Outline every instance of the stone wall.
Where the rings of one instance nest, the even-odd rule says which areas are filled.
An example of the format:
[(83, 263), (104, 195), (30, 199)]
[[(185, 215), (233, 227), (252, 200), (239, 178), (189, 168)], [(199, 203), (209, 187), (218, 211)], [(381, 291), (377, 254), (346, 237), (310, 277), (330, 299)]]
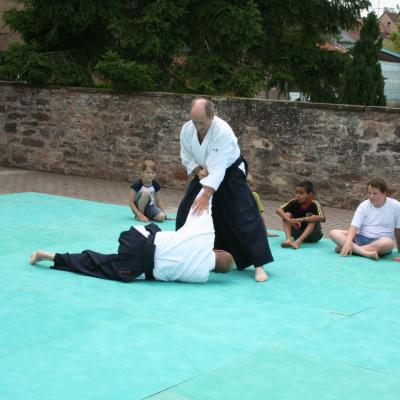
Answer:
[[(151, 157), (159, 163), (159, 179), (167, 187), (184, 188), (187, 176), (180, 165), (179, 148), (179, 133), (181, 125), (189, 118), (191, 95), (158, 93), (118, 94), (106, 90), (66, 88), (45, 88), (0, 84), (0, 165), (86, 176), (129, 181), (139, 174), (138, 163), (144, 157)], [(296, 182), (306, 179), (313, 180), (319, 191), (319, 197), (324, 204), (337, 207), (352, 208), (365, 196), (365, 183), (369, 176), (385, 176), (394, 190), (394, 197), (400, 198), (400, 109), (346, 106), (235, 98), (215, 97), (214, 101), (219, 115), (230, 123), (238, 137), (243, 154), (248, 160), (258, 191), (266, 198), (283, 200), (291, 196)]]

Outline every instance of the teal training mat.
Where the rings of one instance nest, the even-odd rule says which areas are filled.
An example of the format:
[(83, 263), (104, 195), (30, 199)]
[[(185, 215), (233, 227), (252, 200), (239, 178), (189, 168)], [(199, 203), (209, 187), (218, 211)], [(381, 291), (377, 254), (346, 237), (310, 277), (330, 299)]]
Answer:
[[(342, 399), (383, 400), (400, 399), (400, 264), (387, 257), (378, 262), (355, 256), (342, 258), (335, 254), (333, 243), (325, 239), (314, 245), (306, 244), (298, 250), (280, 248), (282, 237), (269, 239), (275, 262), (265, 267), (271, 278), (265, 283), (255, 283), (253, 267), (241, 272), (235, 270), (227, 275), (211, 274), (208, 284), (189, 284), (137, 281), (127, 284), (48, 269), (49, 262), (30, 267), (29, 256), (35, 250), (79, 252), (86, 249), (107, 253), (116, 251), (118, 234), (136, 223), (128, 207), (35, 193), (0, 195), (0, 400), (129, 400), (142, 399), (163, 400)], [(174, 221), (160, 223), (161, 229), (174, 230)]]

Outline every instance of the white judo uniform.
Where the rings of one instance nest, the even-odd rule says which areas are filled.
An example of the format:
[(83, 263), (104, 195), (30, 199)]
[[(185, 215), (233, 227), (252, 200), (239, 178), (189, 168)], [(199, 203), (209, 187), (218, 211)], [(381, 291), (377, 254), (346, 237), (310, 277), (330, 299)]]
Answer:
[[(185, 224), (177, 231), (161, 231), (156, 233), (154, 243), (156, 247), (154, 258), (154, 264), (153, 275), (156, 280), (165, 281), (176, 281), (194, 283), (202, 283), (207, 282), (210, 271), (215, 269), (216, 256), (213, 250), (215, 236), (213, 223), (211, 213), (211, 207), (209, 207), (209, 212), (203, 212), (201, 216), (196, 216), (190, 213)], [(140, 233), (147, 237), (150, 233), (142, 226), (134, 226)]]

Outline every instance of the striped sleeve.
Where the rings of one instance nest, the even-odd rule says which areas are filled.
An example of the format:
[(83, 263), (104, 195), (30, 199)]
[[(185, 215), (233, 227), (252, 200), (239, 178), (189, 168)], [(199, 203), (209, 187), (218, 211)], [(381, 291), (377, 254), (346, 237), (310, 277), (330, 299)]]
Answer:
[(322, 210), (322, 208), (319, 202), (320, 201), (315, 200), (314, 199), (312, 203), (315, 207), (315, 209), (316, 215), (323, 216), (324, 214)]

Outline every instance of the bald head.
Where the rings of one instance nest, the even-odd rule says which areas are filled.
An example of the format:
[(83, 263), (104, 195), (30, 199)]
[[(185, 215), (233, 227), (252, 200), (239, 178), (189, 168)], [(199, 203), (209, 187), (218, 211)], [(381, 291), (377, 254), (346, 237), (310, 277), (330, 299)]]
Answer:
[(200, 134), (205, 135), (211, 124), (214, 117), (214, 110), (213, 103), (209, 100), (205, 98), (197, 98), (193, 100), (191, 110), (191, 118), (193, 123)]

